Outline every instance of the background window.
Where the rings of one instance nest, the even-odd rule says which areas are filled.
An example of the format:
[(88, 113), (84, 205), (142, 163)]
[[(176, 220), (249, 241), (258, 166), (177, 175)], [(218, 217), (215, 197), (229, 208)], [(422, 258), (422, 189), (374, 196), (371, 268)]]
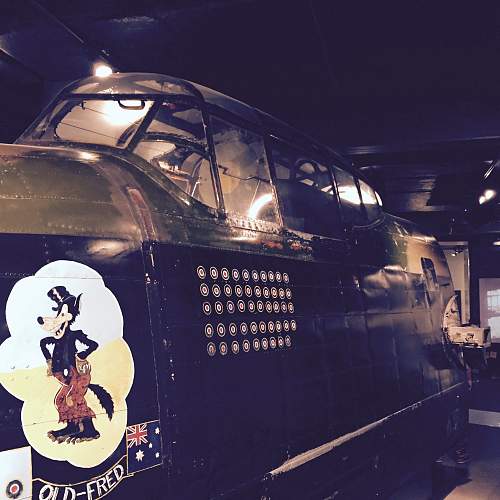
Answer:
[(219, 118), (212, 116), (211, 121), (213, 138), (220, 180), (226, 211), (230, 214), (234, 214), (248, 218), (273, 222), (277, 222), (277, 215), (276, 204), (270, 178), (263, 140), (261, 136), (257, 134)]
[(367, 221), (362, 208), (360, 195), (353, 176), (347, 172), (337, 167), (333, 167), (343, 214), (346, 223), (352, 225), (363, 225), (367, 223)]
[(361, 197), (363, 202), (369, 222), (373, 222), (375, 220), (380, 217), (381, 213), (376, 194), (375, 192), (367, 183), (360, 179), (359, 182)]
[(272, 150), (273, 160), (276, 176), (275, 185), (281, 205), (284, 225), (288, 228), (313, 234), (328, 236), (337, 236), (341, 230), (337, 202), (330, 172), (327, 167), (309, 159), (299, 152), (282, 144), (276, 143)]

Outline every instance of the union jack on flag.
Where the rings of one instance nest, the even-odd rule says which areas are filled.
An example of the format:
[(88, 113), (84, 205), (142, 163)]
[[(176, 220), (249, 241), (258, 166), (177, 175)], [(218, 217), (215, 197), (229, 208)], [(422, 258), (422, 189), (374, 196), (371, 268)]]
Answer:
[(161, 433), (161, 428), (159, 420), (155, 420), (144, 423), (128, 426), (126, 434), (127, 446), (127, 467), (128, 475), (157, 466), (161, 466), (163, 461)]
[(127, 444), (127, 448), (131, 448), (135, 446), (139, 446), (142, 444), (148, 444), (147, 433), (147, 423), (140, 424), (134, 425), (127, 427), (126, 436)]

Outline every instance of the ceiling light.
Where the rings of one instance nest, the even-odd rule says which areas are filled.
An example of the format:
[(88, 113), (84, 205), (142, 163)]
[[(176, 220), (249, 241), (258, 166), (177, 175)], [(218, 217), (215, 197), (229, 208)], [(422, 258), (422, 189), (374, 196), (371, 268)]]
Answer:
[(94, 68), (94, 75), (98, 77), (106, 77), (110, 76), (113, 72), (112, 68), (109, 66), (105, 64), (96, 64)]
[(493, 244), (495, 246), (500, 246), (500, 240), (496, 240), (498, 241), (494, 241)]
[(491, 189), (486, 189), (483, 193), (479, 198), (479, 204), (483, 204), (488, 201), (489, 201), (495, 197), (497, 193), (496, 192), (495, 190)]
[(487, 201), (488, 201), (494, 197), (496, 196), (496, 191), (491, 189), (488, 189), (484, 191), (483, 195), (485, 196), (486, 200)]

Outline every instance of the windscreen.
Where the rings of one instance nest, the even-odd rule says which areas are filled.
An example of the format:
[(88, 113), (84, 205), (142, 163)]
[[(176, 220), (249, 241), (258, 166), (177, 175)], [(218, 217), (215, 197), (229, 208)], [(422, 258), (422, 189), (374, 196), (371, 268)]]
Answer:
[(143, 119), (153, 104), (152, 100), (133, 99), (115, 100), (89, 99), (70, 99), (59, 102), (47, 116), (39, 123), (30, 136), (31, 140), (57, 142), (74, 142), (96, 144), (122, 148), (126, 146)]

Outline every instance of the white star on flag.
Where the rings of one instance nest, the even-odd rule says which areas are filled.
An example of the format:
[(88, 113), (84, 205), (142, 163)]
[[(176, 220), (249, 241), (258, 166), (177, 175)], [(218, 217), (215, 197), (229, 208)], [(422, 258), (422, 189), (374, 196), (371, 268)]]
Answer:
[(136, 460), (138, 461), (142, 461), (142, 460), (144, 456), (144, 452), (143, 454), (142, 450), (139, 450), (136, 454)]
[(160, 431), (159, 427), (156, 427), (155, 432), (155, 434), (159, 434), (160, 432)]

